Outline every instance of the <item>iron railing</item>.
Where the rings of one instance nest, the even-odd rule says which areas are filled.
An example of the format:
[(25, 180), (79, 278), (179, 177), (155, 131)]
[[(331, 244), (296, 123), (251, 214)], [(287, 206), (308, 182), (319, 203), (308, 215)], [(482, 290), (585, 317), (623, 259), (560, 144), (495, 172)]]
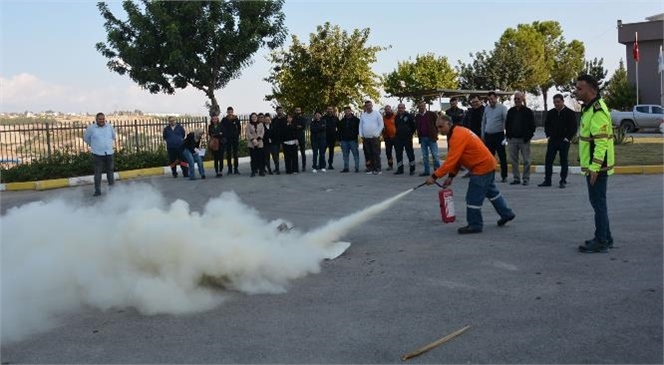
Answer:
[[(85, 130), (93, 122), (69, 121), (62, 122), (61, 121), (26, 122), (15, 124), (5, 122), (0, 125), (0, 163), (4, 167), (10, 167), (17, 164), (28, 163), (34, 160), (49, 157), (56, 151), (74, 154), (90, 150), (83, 140)], [(157, 150), (165, 146), (163, 139), (163, 129), (167, 124), (164, 118), (143, 118), (131, 120), (113, 120), (112, 116), (106, 120), (112, 124), (116, 132), (115, 151), (126, 150), (138, 153), (144, 151)], [(202, 128), (206, 131), (210, 120), (206, 117), (180, 117), (176, 120), (189, 132), (197, 128)], [(248, 116), (239, 116), (241, 123), (246, 124)]]

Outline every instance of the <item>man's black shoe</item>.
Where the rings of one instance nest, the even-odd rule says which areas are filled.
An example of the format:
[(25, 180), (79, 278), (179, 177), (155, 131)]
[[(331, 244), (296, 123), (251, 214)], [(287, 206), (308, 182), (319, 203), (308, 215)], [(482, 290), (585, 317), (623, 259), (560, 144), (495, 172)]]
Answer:
[(349, 171), (349, 169), (345, 168), (340, 171), (342, 173), (348, 173)]
[(397, 171), (393, 174), (398, 175), (403, 175), (404, 173), (403, 169), (397, 169)]
[(334, 167), (332, 165), (328, 165), (328, 168), (326, 169), (330, 170), (334, 170)]
[(552, 186), (551, 182), (544, 181), (543, 183), (537, 185), (540, 187), (548, 187)]
[(177, 178), (178, 177), (178, 173), (177, 172), (173, 172), (172, 174), (173, 178)]
[(521, 184), (520, 180), (512, 180), (514, 181), (510, 182), (510, 185), (519, 185)]
[(501, 227), (505, 225), (508, 222), (514, 219), (515, 218), (515, 214), (512, 214), (512, 216), (503, 218), (501, 218), (497, 221), (497, 225)]
[(460, 234), (464, 234), (481, 233), (482, 231), (482, 229), (471, 228), (470, 226), (466, 226), (458, 229), (458, 233)]
[(507, 178), (502, 178), (501, 181), (501, 183), (506, 183), (507, 182)]
[(94, 197), (101, 196), (101, 192), (99, 191), (95, 191), (93, 195)]
[(419, 176), (422, 177), (430, 176), (430, 174), (425, 172), (421, 173), (420, 172)]
[[(613, 239), (611, 239), (607, 241), (607, 245), (606, 243), (607, 248), (612, 249), (614, 248), (614, 243)], [(586, 240), (585, 243), (587, 245), (591, 245), (597, 243), (594, 239), (590, 239), (592, 240)]]
[(562, 188), (560, 189), (566, 188), (566, 183), (564, 182), (560, 182), (559, 184), (559, 188)]
[(607, 253), (608, 251), (608, 245), (592, 240), (590, 240), (590, 244), (589, 245), (587, 240), (586, 244), (578, 247), (579, 251), (583, 253)]

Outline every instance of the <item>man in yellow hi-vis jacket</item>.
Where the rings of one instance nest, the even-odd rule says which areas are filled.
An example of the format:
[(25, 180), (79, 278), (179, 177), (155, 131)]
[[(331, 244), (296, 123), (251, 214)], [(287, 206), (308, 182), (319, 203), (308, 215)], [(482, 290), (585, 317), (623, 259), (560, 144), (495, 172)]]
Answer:
[(613, 240), (610, 229), (606, 197), (608, 176), (614, 173), (614, 153), (613, 132), (610, 113), (604, 101), (599, 94), (598, 81), (590, 75), (582, 75), (576, 81), (576, 98), (583, 103), (583, 107), (579, 132), (579, 153), (581, 169), (586, 176), (589, 198), (591, 204), (594, 210), (595, 226), (594, 238), (586, 241), (584, 245), (579, 246), (579, 251), (586, 253), (606, 252), (613, 247)]

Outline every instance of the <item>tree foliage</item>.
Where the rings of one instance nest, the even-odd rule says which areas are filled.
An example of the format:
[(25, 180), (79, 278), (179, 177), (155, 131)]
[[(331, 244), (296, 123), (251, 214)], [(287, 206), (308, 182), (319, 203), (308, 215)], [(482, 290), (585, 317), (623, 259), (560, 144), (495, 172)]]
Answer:
[[(594, 78), (598, 80), (599, 88), (601, 93), (606, 87), (609, 83), (609, 81), (605, 79), (609, 71), (605, 69), (603, 65), (603, 58), (595, 58), (592, 60), (585, 60), (584, 66), (579, 75), (586, 74), (593, 76)], [(557, 87), (559, 91), (568, 93), (572, 93), (575, 89), (576, 81), (578, 75), (575, 75), (568, 84), (564, 84)]]
[(622, 58), (619, 63), (619, 66), (609, 81), (607, 86), (604, 90), (603, 97), (608, 107), (612, 109), (623, 110), (630, 110), (636, 103), (636, 87), (628, 82), (627, 73)]
[(495, 90), (500, 89), (494, 81), (497, 79), (493, 65), (493, 52), (483, 51), (474, 53), (474, 56), (471, 52), (470, 55), (472, 62), (468, 64), (458, 61), (457, 69), (459, 86), (461, 89), (476, 90)]
[(292, 35), (292, 43), (289, 48), (273, 51), (270, 56), (273, 67), (269, 76), (263, 79), (272, 84), (272, 93), (265, 96), (267, 100), (283, 107), (288, 110), (295, 107), (300, 107), (306, 112), (320, 111), (329, 106), (361, 105), (366, 98), (377, 100), (379, 96), (380, 76), (374, 73), (370, 66), (377, 61), (376, 54), (387, 47), (367, 45), (371, 29), (354, 30), (350, 34), (338, 26), (327, 23), (317, 27), (316, 32), (310, 34), (309, 44), (302, 43), (297, 36)]
[(128, 19), (122, 21), (112, 13), (105, 2), (98, 3), (98, 8), (105, 21), (104, 25), (107, 33), (107, 43), (99, 42), (95, 48), (110, 61), (106, 62), (110, 70), (129, 77), (142, 87), (152, 93), (174, 94), (176, 89), (182, 89), (191, 86), (203, 91), (209, 100), (210, 113), (218, 112), (219, 108), (213, 91), (226, 87), (229, 81), (238, 77), (243, 69), (253, 62), (252, 55), (263, 46), (273, 49), (280, 46), (285, 39), (284, 15), (281, 10), (284, 0), (260, 1), (221, 0), (217, 1), (162, 1), (140, 0), (139, 4), (130, 0), (124, 0), (123, 7)]
[[(450, 88), (454, 89), (458, 87), (458, 83), (457, 72), (449, 65), (447, 57), (443, 56), (436, 56), (432, 53), (428, 53), (423, 55), (417, 55), (414, 62), (409, 61), (398, 62), (397, 68), (390, 73), (384, 75), (384, 91), (392, 95), (405, 92), (415, 92), (419, 90), (428, 90), (444, 88)], [(434, 98), (429, 98), (428, 103)]]

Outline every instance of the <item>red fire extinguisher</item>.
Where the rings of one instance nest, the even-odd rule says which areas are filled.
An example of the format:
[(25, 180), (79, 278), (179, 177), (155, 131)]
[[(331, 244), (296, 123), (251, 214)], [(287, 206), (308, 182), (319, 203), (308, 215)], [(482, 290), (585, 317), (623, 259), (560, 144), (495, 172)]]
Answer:
[(455, 209), (453, 197), (453, 192), (451, 188), (444, 187), (437, 183), (442, 189), (439, 192), (439, 200), (440, 204), (441, 218), (444, 223), (451, 223), (455, 221)]

